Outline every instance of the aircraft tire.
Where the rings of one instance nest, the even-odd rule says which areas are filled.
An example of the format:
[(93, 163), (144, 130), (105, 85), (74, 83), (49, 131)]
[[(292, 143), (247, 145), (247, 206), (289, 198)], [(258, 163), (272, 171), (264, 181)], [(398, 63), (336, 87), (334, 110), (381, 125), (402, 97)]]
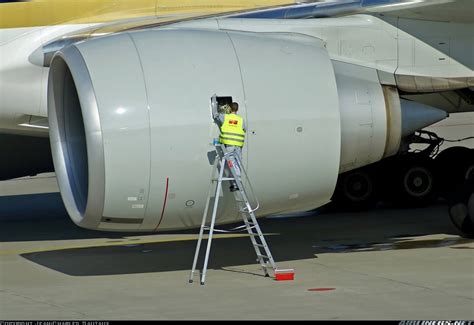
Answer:
[(432, 202), (436, 196), (435, 178), (431, 161), (427, 159), (421, 159), (408, 162), (402, 165), (399, 172), (399, 176), (395, 182), (395, 186), (398, 191), (396, 198), (398, 201), (399, 205), (414, 207), (419, 207), (424, 206)]
[(376, 184), (374, 176), (370, 171), (361, 169), (348, 172), (343, 174), (336, 189), (334, 202), (338, 208), (351, 211), (357, 211), (369, 209), (375, 205), (377, 199)]

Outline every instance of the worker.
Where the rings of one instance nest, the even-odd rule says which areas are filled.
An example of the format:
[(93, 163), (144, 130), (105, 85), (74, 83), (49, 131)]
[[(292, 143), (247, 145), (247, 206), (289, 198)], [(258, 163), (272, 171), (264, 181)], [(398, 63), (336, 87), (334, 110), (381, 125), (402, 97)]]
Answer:
[[(232, 155), (231, 162), (235, 168), (238, 177), (240, 178), (241, 174), (240, 167), (240, 163), (242, 160), (242, 148), (244, 145), (246, 129), (245, 123), (242, 117), (237, 114), (239, 107), (238, 102), (232, 102), (230, 105), (230, 114), (220, 113), (214, 110), (213, 116), (216, 123), (219, 127), (221, 132), (219, 139), (220, 143), (224, 144), (228, 152), (233, 152), (239, 159), (235, 159)], [(238, 187), (234, 180), (230, 188), (231, 192), (238, 190)]]

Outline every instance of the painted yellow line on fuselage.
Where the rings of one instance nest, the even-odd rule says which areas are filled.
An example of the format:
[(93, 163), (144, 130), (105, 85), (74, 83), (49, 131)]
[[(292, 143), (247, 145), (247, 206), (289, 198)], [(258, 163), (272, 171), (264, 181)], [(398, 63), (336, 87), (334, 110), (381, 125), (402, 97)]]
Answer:
[(0, 3), (0, 28), (15, 28), (45, 26), (64, 24), (77, 24), (100, 23), (132, 18), (190, 13), (201, 15), (223, 12), (249, 9), (293, 3), (287, 0), (79, 0), (32, 0), (27, 2)]

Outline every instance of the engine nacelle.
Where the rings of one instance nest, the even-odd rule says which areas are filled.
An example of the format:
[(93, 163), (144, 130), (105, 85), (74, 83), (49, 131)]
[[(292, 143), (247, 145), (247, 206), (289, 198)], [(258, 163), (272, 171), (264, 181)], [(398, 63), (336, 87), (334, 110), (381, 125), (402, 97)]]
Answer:
[[(168, 29), (124, 33), (75, 44), (57, 53), (51, 64), (48, 101), (51, 140), (54, 164), (63, 200), (72, 220), (80, 226), (93, 229), (149, 231), (196, 227), (200, 225), (212, 171), (206, 154), (214, 148), (210, 144), (218, 135), (218, 129), (212, 120), (210, 102), (211, 95), (230, 96), (240, 104), (239, 114), (245, 118), (248, 130), (243, 154), (244, 164), (261, 205), (257, 215), (312, 209), (329, 202), (335, 186), (339, 170), (341, 146), (340, 110), (335, 76), (332, 64), (322, 42), (318, 39), (297, 34), (247, 33), (216, 31)], [(241, 220), (231, 194), (225, 193), (217, 222), (226, 223)]]
[(346, 172), (378, 161), (386, 157), (394, 155), (399, 151), (402, 136), (402, 127), (405, 122), (402, 115), (399, 95), (397, 89), (393, 87), (381, 86), (376, 69), (337, 61), (333, 61), (336, 76), (341, 116), (341, 149), (340, 172)]

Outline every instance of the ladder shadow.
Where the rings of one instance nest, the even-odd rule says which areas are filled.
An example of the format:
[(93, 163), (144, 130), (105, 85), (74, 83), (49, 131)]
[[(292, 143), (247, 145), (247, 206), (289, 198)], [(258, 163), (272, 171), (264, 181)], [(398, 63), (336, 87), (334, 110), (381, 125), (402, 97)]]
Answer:
[[(265, 277), (261, 268), (260, 267), (259, 272), (252, 272), (244, 270), (239, 270), (231, 269), (224, 267), (223, 266), (220, 270), (227, 272), (234, 273), (251, 275), (254, 276)], [(256, 266), (258, 266), (258, 262), (256, 262)]]

